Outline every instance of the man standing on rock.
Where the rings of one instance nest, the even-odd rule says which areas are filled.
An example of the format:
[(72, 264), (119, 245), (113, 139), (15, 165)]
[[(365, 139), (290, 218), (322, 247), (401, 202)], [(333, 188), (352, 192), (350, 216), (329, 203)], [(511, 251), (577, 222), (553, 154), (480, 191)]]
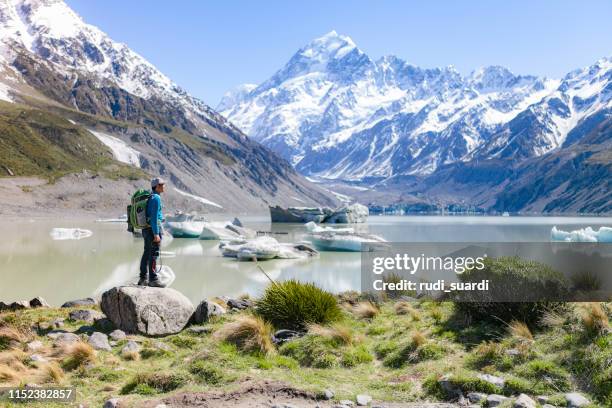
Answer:
[(138, 286), (144, 286), (161, 287), (163, 286), (160, 282), (156, 273), (157, 261), (160, 255), (160, 248), (162, 236), (162, 230), (161, 225), (164, 219), (162, 212), (162, 203), (160, 195), (164, 192), (165, 181), (158, 177), (151, 181), (152, 194), (147, 203), (146, 214), (149, 227), (143, 229), (142, 232), (144, 240), (144, 251), (141, 259), (140, 268), (140, 278), (138, 282)]

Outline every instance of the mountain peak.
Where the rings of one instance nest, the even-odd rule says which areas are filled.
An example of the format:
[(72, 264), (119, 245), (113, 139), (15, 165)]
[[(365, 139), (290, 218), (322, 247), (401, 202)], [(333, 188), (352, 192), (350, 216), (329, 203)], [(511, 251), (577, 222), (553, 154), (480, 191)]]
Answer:
[(326, 34), (313, 40), (307, 45), (298, 51), (298, 54), (304, 57), (322, 62), (341, 58), (353, 50), (357, 48), (355, 44), (350, 37), (341, 35), (339, 35), (334, 29)]

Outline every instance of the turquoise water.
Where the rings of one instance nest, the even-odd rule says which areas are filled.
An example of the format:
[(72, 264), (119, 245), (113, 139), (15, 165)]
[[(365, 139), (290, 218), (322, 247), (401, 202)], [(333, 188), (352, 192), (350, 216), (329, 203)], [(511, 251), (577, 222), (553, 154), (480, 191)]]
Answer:
[[(43, 296), (51, 305), (59, 305), (67, 300), (100, 294), (105, 290), (113, 286), (136, 281), (143, 242), (125, 231), (125, 224), (99, 223), (88, 220), (39, 220), (33, 221), (6, 221), (1, 224), (4, 237), (0, 242), (0, 300), (5, 302)], [(586, 227), (612, 226), (612, 218), (532, 217), (503, 217), (417, 216), (411, 217), (371, 216), (367, 225), (356, 225), (357, 230), (373, 233), (395, 242), (547, 242), (553, 225), (563, 229), (574, 229)], [(218, 242), (187, 239), (176, 239), (163, 246), (162, 250), (174, 253), (174, 257), (161, 259), (163, 263), (171, 266), (177, 277), (172, 287), (182, 292), (194, 302), (213, 296), (234, 296), (246, 293), (257, 295), (267, 286), (268, 280), (252, 263), (223, 258), (218, 248)], [(273, 260), (258, 263), (274, 280), (281, 280), (293, 278), (314, 282), (327, 289), (336, 292), (360, 288), (360, 253), (321, 253), (320, 258), (309, 260)], [(300, 225), (270, 224), (266, 217), (245, 217), (241, 220), (248, 227), (261, 231), (273, 232), (273, 236), (281, 241), (294, 242), (304, 239), (305, 228)], [(94, 231), (91, 237), (79, 240), (53, 241), (49, 234), (53, 227), (82, 228)]]

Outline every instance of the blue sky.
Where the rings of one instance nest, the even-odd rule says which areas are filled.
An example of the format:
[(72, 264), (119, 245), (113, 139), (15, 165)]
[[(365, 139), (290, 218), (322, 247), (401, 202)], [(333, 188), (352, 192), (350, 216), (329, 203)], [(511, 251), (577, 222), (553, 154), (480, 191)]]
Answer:
[(179, 1), (155, 0), (67, 0), (68, 4), (88, 22), (98, 26), (116, 40), (125, 43), (146, 58), (185, 89), (214, 107), (226, 91), (241, 83), (259, 83), (281, 68), (298, 49), (315, 38), (335, 29), (338, 33), (350, 36), (361, 49), (374, 59), (390, 53), (422, 67), (453, 65), (464, 74), (483, 65), (504, 65), (516, 73), (560, 77), (572, 69), (592, 64), (600, 57), (612, 55), (612, 0), (580, 1), (525, 1), (521, 0), (503, 1), (403, 1), (319, 0), (287, 1), (265, 0)]

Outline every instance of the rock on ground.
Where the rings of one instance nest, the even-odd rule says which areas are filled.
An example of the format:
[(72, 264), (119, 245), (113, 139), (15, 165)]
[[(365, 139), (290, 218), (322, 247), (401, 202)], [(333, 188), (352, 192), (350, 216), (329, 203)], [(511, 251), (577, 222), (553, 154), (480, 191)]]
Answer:
[(161, 288), (124, 286), (110, 289), (102, 295), (101, 308), (105, 315), (120, 329), (130, 333), (138, 333), (155, 336), (172, 334), (180, 332), (189, 322), (195, 309), (189, 299), (179, 292), (170, 288)]
[(218, 316), (226, 313), (225, 309), (221, 306), (216, 303), (207, 300), (203, 300), (196, 308), (193, 314), (192, 323), (196, 324), (200, 324), (204, 323), (208, 321), (210, 317), (214, 316)]
[(109, 336), (112, 340), (117, 341), (119, 341), (124, 339), (127, 337), (124, 331), (117, 329), (113, 331), (112, 331)]
[(487, 396), (486, 402), (486, 406), (489, 407), (496, 407), (500, 405), (509, 399), (509, 398), (505, 397), (501, 395), (493, 394)]
[(84, 321), (88, 323), (93, 323), (95, 319), (100, 319), (105, 318), (103, 314), (95, 310), (87, 309), (81, 309), (77, 310), (74, 310), (69, 313), (69, 319), (75, 321)]
[(140, 345), (134, 341), (133, 340), (129, 340), (126, 345), (122, 348), (122, 353), (140, 352)]
[(572, 392), (574, 393), (569, 393), (565, 394), (565, 397), (567, 401), (567, 407), (570, 408), (576, 408), (584, 406), (590, 404), (590, 401), (580, 393)]
[(477, 376), (478, 378), (491, 384), (503, 388), (505, 384), (505, 380), (503, 378), (488, 374), (478, 374)]
[(108, 341), (108, 337), (106, 334), (98, 332), (94, 332), (88, 339), (89, 344), (96, 350), (100, 350), (111, 351), (110, 345)]
[(356, 396), (356, 401), (358, 406), (366, 406), (372, 402), (372, 398), (370, 395), (360, 394)]
[(90, 298), (79, 299), (66, 302), (60, 307), (65, 308), (76, 307), (87, 306), (91, 306), (96, 305), (96, 301), (92, 298), (88, 297)]
[(518, 398), (516, 400), (513, 405), (513, 408), (536, 408), (536, 402), (526, 394), (520, 394)]
[(53, 340), (54, 340), (54, 344), (58, 345), (62, 345), (71, 344), (80, 341), (80, 337), (76, 334), (65, 332), (51, 332), (46, 335)]

